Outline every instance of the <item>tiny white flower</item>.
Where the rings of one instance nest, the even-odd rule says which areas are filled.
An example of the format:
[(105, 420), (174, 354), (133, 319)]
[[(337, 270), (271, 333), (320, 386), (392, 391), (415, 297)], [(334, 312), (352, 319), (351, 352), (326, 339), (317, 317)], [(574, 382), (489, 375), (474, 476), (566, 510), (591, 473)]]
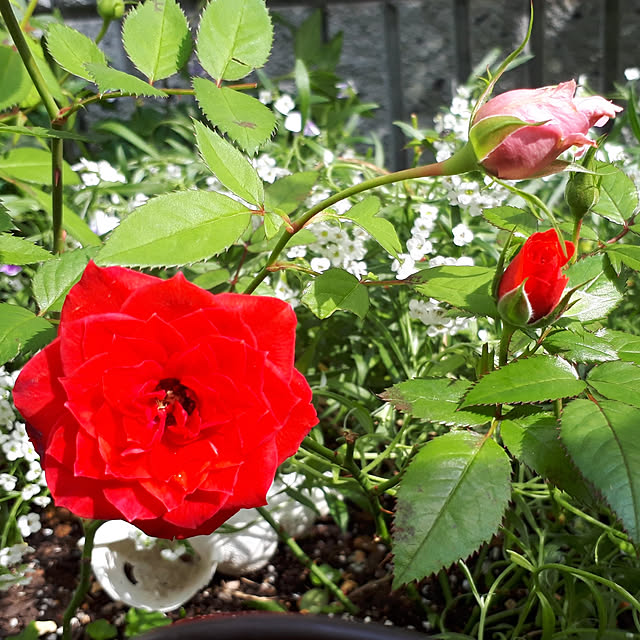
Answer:
[(303, 131), (304, 135), (311, 137), (319, 136), (320, 130), (316, 124), (312, 120), (307, 120)]
[(311, 259), (310, 264), (312, 270), (318, 273), (322, 273), (331, 267), (331, 263), (329, 259), (325, 257), (316, 257)]
[(17, 520), (17, 524), (23, 538), (25, 538), (40, 530), (42, 526), (40, 520), (39, 514), (32, 512), (28, 514), (19, 516)]
[(143, 205), (144, 204), (149, 200), (148, 196), (142, 193), (137, 193), (134, 197), (130, 202), (131, 209), (132, 208), (136, 208)]
[(330, 151), (325, 149), (323, 152), (323, 161), (325, 165), (329, 165), (333, 162), (335, 157), (334, 155), (335, 154)]
[(633, 67), (625, 69), (624, 74), (627, 81), (634, 81), (640, 79), (640, 69), (635, 67)]
[(0, 488), (7, 492), (11, 492), (15, 489), (17, 481), (16, 477), (10, 474), (6, 473), (0, 473)]
[(264, 104), (270, 104), (273, 100), (273, 95), (271, 91), (266, 89), (260, 89), (258, 95), (258, 100)]
[(287, 257), (290, 259), (300, 258), (304, 258), (306, 254), (307, 249), (304, 245), (295, 246), (290, 248), (287, 252)]
[(282, 114), (285, 115), (289, 114), (295, 107), (295, 103), (291, 97), (287, 94), (282, 94), (274, 103), (274, 108)]
[(465, 224), (461, 223), (452, 228), (453, 238), (453, 243), (457, 246), (464, 246), (468, 244), (473, 241), (474, 235), (473, 233)]
[(102, 235), (111, 231), (120, 224), (120, 219), (116, 216), (108, 214), (102, 210), (97, 210), (92, 213), (89, 223), (89, 226), (92, 231), (98, 235)]
[(420, 270), (415, 265), (414, 259), (408, 254), (402, 254), (398, 254), (398, 258), (393, 261), (390, 269), (395, 272), (399, 280), (405, 279)]
[(38, 506), (43, 508), (47, 506), (51, 503), (51, 498), (48, 496), (37, 496), (33, 498), (32, 503)]
[(42, 488), (39, 484), (28, 484), (23, 487), (21, 492), (21, 496), (24, 501), (28, 501), (40, 492)]
[(299, 133), (302, 129), (302, 117), (300, 113), (295, 111), (288, 114), (285, 119), (284, 126), (288, 131), (295, 133)]
[(430, 240), (414, 236), (407, 241), (407, 248), (412, 259), (419, 262), (426, 254), (433, 252), (433, 246)]

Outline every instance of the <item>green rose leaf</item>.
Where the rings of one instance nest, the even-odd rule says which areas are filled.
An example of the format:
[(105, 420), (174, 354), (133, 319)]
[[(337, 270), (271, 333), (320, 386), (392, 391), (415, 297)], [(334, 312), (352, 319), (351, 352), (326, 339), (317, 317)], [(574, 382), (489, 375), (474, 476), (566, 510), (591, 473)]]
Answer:
[(621, 170), (609, 163), (597, 162), (596, 169), (600, 178), (599, 191), (600, 195), (599, 200), (590, 210), (595, 213), (617, 224), (622, 224), (633, 215), (638, 206), (638, 194), (634, 182)]
[(513, 456), (525, 464), (539, 475), (551, 481), (554, 485), (587, 503), (592, 501), (591, 491), (582, 479), (575, 465), (562, 446), (559, 436), (559, 424), (555, 417), (548, 413), (539, 413), (529, 416), (503, 420), (500, 425), (500, 433), (504, 444)]
[(362, 318), (366, 315), (369, 307), (369, 301), (367, 289), (351, 274), (341, 269), (333, 269), (328, 270), (311, 281), (304, 291), (301, 300), (318, 318), (326, 318), (332, 315), (336, 310), (350, 311)]
[(397, 257), (402, 248), (394, 226), (391, 222), (383, 218), (376, 216), (380, 209), (380, 200), (374, 196), (369, 196), (356, 204), (343, 214), (340, 217), (350, 220), (366, 231), (392, 256)]
[(34, 244), (27, 239), (4, 233), (0, 233), (0, 263), (6, 264), (23, 265), (46, 261), (52, 259), (53, 255), (41, 247)]
[(276, 120), (273, 112), (258, 100), (250, 96), (226, 87), (217, 87), (214, 83), (202, 78), (193, 78), (193, 84), (199, 106), (209, 121), (235, 141), (246, 152), (251, 155), (265, 142), (269, 139), (275, 130)]
[(273, 40), (273, 30), (270, 17), (263, 0), (216, 0), (207, 5), (201, 17), (198, 33), (196, 49), (198, 58), (203, 68), (216, 80), (237, 80), (246, 76), (255, 68), (263, 67), (268, 58)]
[(510, 478), (511, 468), (507, 453), (493, 440), (472, 432), (461, 431), (448, 433), (428, 442), (410, 462), (397, 493), (397, 503), (393, 535), (394, 565), (393, 589), (414, 580), (418, 580), (471, 554), (497, 531), (510, 497)]
[(541, 355), (514, 361), (495, 371), (488, 373), (472, 386), (461, 405), (463, 408), (475, 405), (542, 402), (579, 395), (585, 388), (585, 383), (579, 379), (571, 366), (566, 362), (556, 357)]
[(12, 304), (0, 303), (0, 363), (4, 364), (19, 354), (38, 349), (48, 343), (55, 337), (56, 329), (44, 318), (38, 317), (28, 310)]
[(221, 252), (237, 241), (249, 224), (251, 213), (244, 205), (226, 196), (213, 192), (189, 190), (158, 196), (135, 210), (115, 229), (96, 258), (96, 263), (103, 265), (144, 266), (171, 266), (188, 264), (208, 258)]
[(264, 189), (263, 184), (255, 169), (243, 154), (213, 131), (199, 122), (195, 120), (193, 122), (197, 145), (204, 162), (225, 187), (248, 202), (261, 207), (264, 202)]
[(615, 361), (604, 363), (592, 369), (587, 378), (587, 384), (599, 394), (610, 400), (616, 400), (640, 408), (640, 395), (638, 391), (640, 387), (640, 367), (630, 362)]
[(572, 295), (571, 300), (574, 304), (563, 314), (563, 318), (577, 320), (581, 322), (590, 322), (606, 316), (622, 299), (622, 292), (624, 288), (624, 283), (603, 260), (603, 256), (589, 256), (576, 262), (567, 270), (566, 274), (569, 278), (568, 288), (584, 285)]
[(140, 78), (104, 65), (99, 64), (87, 63), (85, 66), (93, 82), (97, 83), (100, 92), (107, 92), (113, 90), (120, 91), (138, 96), (167, 97), (166, 93), (152, 86)]
[(640, 448), (638, 444), (638, 425), (640, 421), (640, 409), (621, 402), (606, 400), (596, 402), (589, 400), (578, 399), (567, 404), (563, 411), (561, 423), (561, 438), (567, 450), (581, 472), (604, 497), (614, 511), (633, 540), (637, 543), (640, 539)]
[(614, 257), (630, 268), (636, 271), (640, 271), (640, 246), (624, 244), (623, 245), (617, 244), (615, 245), (607, 246), (605, 249), (609, 257)]
[(506, 205), (502, 206), (484, 209), (482, 213), (483, 217), (491, 224), (496, 227), (510, 232), (514, 229), (527, 236), (531, 235), (537, 231), (537, 220), (531, 212), (515, 207)]
[(29, 95), (33, 86), (30, 78), (17, 51), (8, 46), (0, 45), (0, 86), (2, 90), (0, 94), (0, 111), (6, 110), (23, 102)]
[(189, 59), (192, 49), (192, 42), (187, 20), (180, 6), (173, 0), (147, 0), (128, 13), (122, 27), (122, 38), (124, 47), (130, 59), (139, 70), (146, 75), (151, 83), (177, 73)]
[(617, 360), (619, 356), (616, 350), (605, 336), (590, 332), (578, 325), (577, 327), (571, 326), (570, 330), (562, 329), (549, 334), (543, 342), (545, 349), (553, 353), (562, 353), (563, 358), (575, 363), (582, 362), (601, 362)]
[(61, 67), (70, 73), (86, 80), (93, 81), (85, 64), (90, 63), (106, 66), (107, 62), (104, 54), (90, 38), (70, 27), (58, 23), (54, 23), (49, 26), (47, 33), (47, 47), (51, 55)]
[(492, 294), (492, 285), (495, 274), (495, 269), (491, 268), (472, 266), (441, 266), (424, 270), (412, 275), (410, 279), (416, 290), (423, 295), (449, 304), (455, 307), (469, 312), (475, 315), (485, 315), (494, 317), (498, 314)]
[[(51, 154), (48, 150), (32, 147), (18, 147), (11, 149), (5, 156), (0, 156), (0, 173), (20, 181), (29, 182), (44, 185), (50, 185), (52, 177), (51, 172)], [(65, 161), (63, 167), (63, 185), (75, 185), (81, 183), (78, 176)]]
[(394, 405), (397, 409), (406, 413), (411, 413), (414, 417), (428, 420), (437, 423), (460, 427), (478, 427), (490, 422), (495, 412), (493, 408), (478, 408), (474, 410), (457, 410), (470, 385), (468, 381), (454, 380), (447, 378), (432, 378), (430, 379), (413, 379), (395, 385), (380, 395), (382, 399)]
[(60, 310), (65, 297), (72, 285), (78, 281), (90, 259), (95, 255), (97, 248), (93, 248), (86, 250), (69, 251), (54, 259), (48, 261), (39, 268), (32, 280), (32, 288), (34, 296), (41, 312), (52, 310)]

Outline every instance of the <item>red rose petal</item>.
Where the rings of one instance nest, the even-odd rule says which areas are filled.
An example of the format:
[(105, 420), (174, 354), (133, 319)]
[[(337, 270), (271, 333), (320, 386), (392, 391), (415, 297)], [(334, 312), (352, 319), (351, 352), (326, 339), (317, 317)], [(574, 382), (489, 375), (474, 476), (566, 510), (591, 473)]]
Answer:
[(193, 312), (200, 308), (211, 306), (215, 297), (207, 291), (187, 281), (182, 274), (178, 274), (169, 280), (154, 279), (149, 285), (138, 289), (130, 295), (121, 308), (122, 313), (145, 320), (153, 314), (168, 322)]
[(214, 297), (215, 302), (212, 306), (225, 309), (226, 312), (236, 311), (246, 324), (250, 326), (252, 332), (255, 336), (258, 349), (268, 354), (268, 359), (285, 372), (289, 373), (292, 369), (294, 361), (295, 331), (297, 320), (294, 312), (291, 306), (285, 302), (276, 298), (240, 294), (224, 293)]
[(25, 364), (15, 383), (13, 391), (13, 400), (16, 407), (25, 420), (27, 431), (37, 453), (42, 458), (48, 442), (52, 429), (60, 415), (64, 410), (65, 393), (58, 378), (62, 375), (62, 363), (60, 357), (60, 340), (57, 338)]
[(148, 285), (156, 281), (155, 277), (120, 267), (99, 268), (92, 260), (87, 266), (79, 282), (71, 288), (65, 300), (61, 316), (61, 324), (65, 324), (89, 315), (120, 312), (123, 304), (130, 294), (137, 289)]

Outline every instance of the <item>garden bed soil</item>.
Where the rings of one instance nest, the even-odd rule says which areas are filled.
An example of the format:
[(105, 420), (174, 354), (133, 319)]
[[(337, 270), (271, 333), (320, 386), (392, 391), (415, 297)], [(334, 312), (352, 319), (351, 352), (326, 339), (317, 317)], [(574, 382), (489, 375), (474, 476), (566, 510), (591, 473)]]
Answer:
[[(441, 612), (444, 605), (438, 581), (429, 579), (421, 582), (411, 598), (406, 589), (391, 591), (391, 558), (385, 546), (375, 541), (372, 522), (365, 514), (353, 513), (349, 532), (344, 532), (329, 518), (316, 522), (310, 533), (297, 542), (315, 562), (328, 564), (341, 571), (340, 587), (361, 610), (353, 619), (426, 631), (430, 628), (427, 619), (428, 611)], [(0, 638), (18, 634), (31, 620), (50, 621), (40, 626), (45, 640), (57, 638), (53, 627), (61, 627), (64, 611), (76, 585), (80, 559), (77, 543), (82, 534), (80, 522), (68, 510), (50, 507), (42, 513), (42, 530), (30, 536), (27, 542), (36, 550), (25, 558), (30, 567), (31, 583), (0, 592)], [(313, 586), (308, 572), (284, 545), (280, 544), (276, 554), (265, 568), (240, 578), (231, 577), (216, 573), (210, 583), (179, 609), (167, 614), (173, 620), (222, 613), (226, 614), (273, 608), (275, 603), (287, 611), (296, 612), (301, 611), (300, 598)], [(84, 627), (93, 620), (104, 619), (118, 628), (120, 638), (124, 638), (126, 605), (111, 600), (94, 579), (90, 591), (77, 615), (74, 638), (85, 638)], [(459, 616), (461, 630), (470, 611), (451, 611), (447, 617), (449, 625)], [(451, 583), (456, 584), (455, 576), (450, 576)]]

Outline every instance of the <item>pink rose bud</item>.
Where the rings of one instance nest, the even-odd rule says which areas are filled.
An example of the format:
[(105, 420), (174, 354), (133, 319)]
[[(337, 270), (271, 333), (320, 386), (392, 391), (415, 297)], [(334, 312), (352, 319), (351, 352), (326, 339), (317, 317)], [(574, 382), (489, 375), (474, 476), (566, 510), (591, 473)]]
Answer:
[(623, 109), (600, 96), (584, 98), (574, 98), (576, 83), (572, 80), (558, 85), (534, 89), (524, 89), (509, 91), (495, 97), (480, 107), (473, 119), (470, 136), (478, 161), (489, 173), (503, 179), (515, 180), (531, 178), (561, 171), (567, 164), (557, 160), (558, 156), (572, 146), (578, 146), (581, 153), (586, 145), (595, 146), (595, 142), (586, 136), (591, 126), (601, 126)]

